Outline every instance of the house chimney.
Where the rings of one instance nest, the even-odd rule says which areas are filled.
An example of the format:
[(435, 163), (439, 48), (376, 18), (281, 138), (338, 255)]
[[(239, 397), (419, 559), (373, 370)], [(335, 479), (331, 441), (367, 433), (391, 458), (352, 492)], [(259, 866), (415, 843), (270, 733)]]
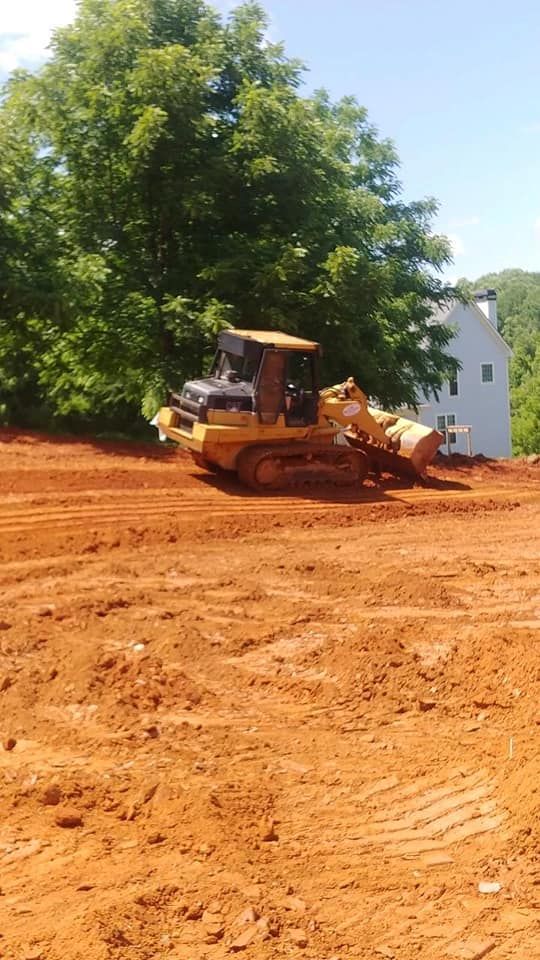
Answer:
[(475, 300), (478, 306), (482, 311), (493, 326), (498, 330), (497, 307), (497, 295), (494, 289), (489, 288), (474, 292)]

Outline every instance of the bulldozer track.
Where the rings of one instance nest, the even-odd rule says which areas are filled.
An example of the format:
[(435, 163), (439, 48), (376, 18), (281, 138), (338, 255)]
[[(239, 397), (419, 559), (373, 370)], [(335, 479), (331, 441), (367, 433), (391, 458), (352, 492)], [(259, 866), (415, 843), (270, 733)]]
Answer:
[[(362, 452), (335, 445), (300, 442), (275, 446), (260, 444), (248, 447), (240, 453), (238, 460), (238, 477), (246, 487), (259, 491), (275, 489), (292, 489), (301, 487), (307, 480), (313, 486), (360, 486), (368, 471), (368, 459)], [(263, 478), (258, 473), (262, 468)]]

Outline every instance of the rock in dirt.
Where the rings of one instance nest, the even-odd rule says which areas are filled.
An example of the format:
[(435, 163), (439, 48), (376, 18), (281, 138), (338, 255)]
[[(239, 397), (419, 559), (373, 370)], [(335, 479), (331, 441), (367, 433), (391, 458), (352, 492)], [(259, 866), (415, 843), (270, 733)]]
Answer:
[(283, 905), (286, 910), (295, 911), (305, 913), (307, 908), (305, 901), (298, 897), (288, 895), (283, 901)]
[(221, 914), (223, 910), (223, 903), (219, 900), (213, 900), (208, 903), (205, 913), (210, 915)]
[(144, 732), (146, 737), (150, 739), (155, 739), (159, 738), (160, 734), (159, 728), (155, 724), (145, 728)]
[(8, 737), (3, 742), (3, 749), (8, 752), (12, 751), (15, 747), (17, 743), (16, 739), (12, 737)]
[(446, 866), (453, 864), (454, 860), (450, 855), (442, 851), (437, 853), (437, 852), (425, 854), (422, 858), (422, 862), (423, 866), (431, 868)]
[(69, 829), (80, 827), (83, 825), (83, 818), (76, 810), (69, 808), (62, 808), (55, 814), (55, 821), (56, 825), (62, 828)]
[(420, 699), (417, 704), (420, 712), (427, 712), (436, 708), (437, 706), (437, 701), (432, 699)]
[(19, 904), (14, 907), (14, 911), (17, 916), (27, 916), (33, 914), (33, 910), (31, 906), (23, 903), (24, 904)]
[(246, 927), (244, 931), (236, 937), (234, 941), (230, 944), (229, 949), (230, 952), (239, 952), (245, 950), (252, 942), (260, 932), (257, 922)]
[(223, 938), (225, 930), (225, 926), (222, 918), (215, 914), (206, 919), (204, 914), (202, 919), (205, 930), (205, 942), (208, 944), (216, 943)]
[(4, 692), (11, 687), (13, 683), (13, 679), (8, 675), (4, 675), (0, 681), (0, 692)]
[(147, 840), (147, 844), (152, 845), (158, 845), (164, 843), (167, 839), (165, 835), (158, 830), (148, 835)]
[(260, 822), (259, 827), (259, 837), (264, 842), (274, 842), (279, 839), (275, 829), (275, 821), (270, 817), (263, 817)]
[(262, 941), (266, 941), (279, 934), (276, 928), (267, 917), (261, 917), (257, 922), (257, 926), (260, 932)]
[(494, 894), (500, 892), (501, 888), (501, 884), (497, 882), (482, 881), (478, 883), (478, 892), (482, 894)]
[(306, 933), (303, 929), (299, 928), (293, 928), (289, 930), (289, 937), (297, 947), (301, 948), (305, 948), (308, 943), (308, 938)]
[(55, 806), (59, 804), (63, 797), (63, 792), (59, 784), (52, 783), (45, 786), (42, 793), (41, 801), (44, 805), (51, 806)]
[(202, 918), (204, 910), (204, 906), (202, 902), (197, 902), (188, 906), (185, 916), (187, 920), (199, 920)]
[(39, 947), (28, 947), (22, 954), (22, 960), (43, 960), (44, 955)]
[(259, 915), (255, 909), (250, 906), (243, 911), (236, 919), (237, 924), (253, 923), (257, 921), (259, 917)]
[(221, 909), (213, 909), (211, 904), (204, 911), (202, 915), (202, 920), (203, 924), (208, 925), (215, 923), (217, 921), (221, 921)]

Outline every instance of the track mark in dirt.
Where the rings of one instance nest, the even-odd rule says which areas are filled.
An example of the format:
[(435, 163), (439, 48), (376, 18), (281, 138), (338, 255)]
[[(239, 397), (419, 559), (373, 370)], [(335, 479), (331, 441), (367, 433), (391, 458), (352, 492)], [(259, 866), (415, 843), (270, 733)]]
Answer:
[[(412, 859), (430, 851), (450, 849), (456, 843), (497, 829), (505, 820), (506, 812), (499, 808), (494, 796), (495, 784), (484, 774), (471, 774), (454, 779), (443, 787), (427, 789), (417, 793), (414, 782), (401, 788), (390, 779), (370, 785), (357, 797), (347, 797), (345, 805), (343, 799), (338, 799), (327, 808), (326, 820), (318, 819), (317, 833), (310, 837), (319, 853), (360, 855), (362, 849), (383, 850), (385, 856)], [(377, 800), (374, 814), (366, 819), (365, 800), (369, 797)], [(411, 794), (408, 803), (396, 803), (404, 792)], [(341, 823), (338, 831), (334, 826), (335, 818)], [(315, 837), (324, 838), (323, 842), (315, 843)], [(311, 835), (303, 831), (304, 840)]]

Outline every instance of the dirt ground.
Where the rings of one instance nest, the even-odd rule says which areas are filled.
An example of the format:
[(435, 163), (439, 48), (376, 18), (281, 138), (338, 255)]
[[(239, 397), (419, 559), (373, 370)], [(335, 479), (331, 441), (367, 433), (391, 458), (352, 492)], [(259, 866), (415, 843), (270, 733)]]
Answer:
[(0, 430), (0, 769), (0, 956), (12, 960), (217, 960), (230, 956), (354, 960), (533, 960), (540, 957), (540, 648), (540, 465), (502, 463), (444, 464), (434, 471), (427, 489), (387, 480), (351, 494), (259, 496), (202, 472), (174, 448), (57, 440)]

